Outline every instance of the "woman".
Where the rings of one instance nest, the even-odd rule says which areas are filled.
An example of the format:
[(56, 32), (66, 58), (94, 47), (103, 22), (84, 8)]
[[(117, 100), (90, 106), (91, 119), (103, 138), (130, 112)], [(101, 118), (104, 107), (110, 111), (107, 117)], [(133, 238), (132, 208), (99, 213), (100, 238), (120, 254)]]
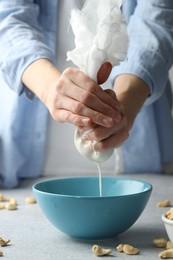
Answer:
[[(156, 116), (154, 112), (155, 102), (161, 95), (164, 99), (168, 72), (172, 62), (173, 55), (167, 55), (168, 51), (172, 54), (173, 50), (170, 38), (172, 37), (171, 32), (168, 28), (172, 26), (173, 8), (171, 2), (165, 4), (163, 0), (153, 1), (146, 2), (142, 0), (136, 5), (136, 1), (132, 1), (130, 6), (124, 1), (123, 8), (124, 12), (128, 10), (133, 14), (129, 24), (129, 38), (130, 42), (128, 60), (118, 68), (112, 71), (111, 78), (116, 79), (114, 89), (120, 104), (116, 98), (102, 90), (98, 85), (85, 75), (76, 69), (69, 69), (61, 73), (66, 65), (61, 63), (61, 68), (57, 70), (56, 60), (56, 37), (60, 46), (65, 47), (62, 40), (63, 34), (60, 22), (62, 18), (60, 14), (66, 12), (67, 8), (76, 6), (82, 8), (83, 1), (77, 1), (18, 0), (14, 1), (2, 0), (0, 4), (0, 30), (1, 40), (0, 44), (1, 98), (0, 159), (0, 166), (1, 182), (8, 187), (17, 186), (19, 178), (40, 176), (43, 166), (48, 114), (48, 110), (53, 118), (59, 122), (68, 122), (81, 127), (87, 127), (93, 122), (99, 126), (91, 134), (89, 138), (101, 140), (96, 149), (105, 149), (118, 146), (127, 139), (129, 130), (132, 128), (130, 137), (123, 147), (124, 172), (153, 171), (162, 171), (162, 162), (172, 162), (172, 155), (168, 158), (162, 158), (162, 147), (158, 143), (158, 138), (152, 139), (153, 152), (150, 151), (151, 141), (146, 146), (146, 139), (155, 137), (155, 133), (160, 130), (162, 126), (156, 126)], [(171, 112), (167, 110), (166, 124), (168, 130), (172, 131), (172, 120), (169, 116)], [(148, 26), (143, 26), (145, 33), (141, 33), (140, 24), (144, 25), (147, 17), (151, 15)], [(145, 107), (138, 113), (146, 99), (153, 104)], [(149, 30), (151, 39), (145, 45), (146, 34)], [(87, 99), (80, 100), (86, 90), (89, 92)], [(153, 157), (151, 165), (150, 160), (151, 155), (155, 155), (154, 160), (156, 164), (153, 168)], [(162, 18), (160, 24), (153, 27), (158, 18)], [(110, 72), (106, 67), (104, 81)], [(164, 32), (164, 42), (160, 37), (160, 32)], [(144, 131), (149, 127), (151, 136)], [(133, 128), (132, 126), (137, 113), (138, 115)], [(160, 67), (165, 69), (158, 74)], [(164, 112), (167, 103), (167, 99), (164, 103)], [(157, 28), (158, 34), (151, 30)], [(162, 146), (166, 141), (161, 138)], [(63, 52), (58, 48), (58, 54)], [(135, 70), (133, 64), (138, 64)], [(123, 112), (121, 103), (125, 106)], [(168, 19), (164, 21), (165, 14)], [(151, 51), (157, 55), (151, 55)], [(168, 139), (170, 145), (172, 140)], [(79, 107), (79, 103), (84, 105)], [(146, 52), (144, 56), (143, 49)], [(164, 68), (163, 63), (167, 65)], [(62, 12), (61, 4), (64, 11)]]
[[(77, 126), (85, 126), (90, 125), (91, 121), (108, 127), (112, 125), (114, 121), (119, 120), (120, 116), (114, 109), (117, 103), (112, 97), (105, 92), (92, 80), (83, 73), (73, 67), (61, 73), (67, 65), (66, 62), (66, 52), (70, 46), (65, 44), (64, 41), (68, 42), (73, 41), (64, 34), (64, 25), (69, 26), (68, 21), (70, 10), (75, 6), (81, 8), (84, 1), (30, 1), (1, 1), (0, 6), (1, 60), (1, 124), (0, 135), (1, 139), (0, 148), (0, 168), (1, 182), (8, 187), (13, 187), (17, 185), (20, 178), (27, 177), (38, 177), (43, 170), (47, 129), (48, 110), (54, 119), (59, 122), (70, 122)], [(56, 65), (56, 43), (58, 48), (57, 52), (58, 60)], [(110, 66), (108, 66), (108, 75), (110, 71)], [(58, 65), (61, 69), (56, 69)], [(55, 142), (57, 137), (53, 137)]]

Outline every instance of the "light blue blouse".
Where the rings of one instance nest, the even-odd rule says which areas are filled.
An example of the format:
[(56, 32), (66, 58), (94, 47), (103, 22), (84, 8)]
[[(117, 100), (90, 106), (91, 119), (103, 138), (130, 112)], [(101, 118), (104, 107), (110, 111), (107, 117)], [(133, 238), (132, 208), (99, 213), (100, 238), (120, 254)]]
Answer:
[[(0, 0), (0, 108), (0, 183), (7, 187), (15, 187), (21, 178), (37, 177), (41, 174), (44, 160), (48, 111), (38, 98), (22, 84), (21, 79), (22, 74), (29, 64), (38, 59), (42, 58), (46, 58), (55, 62), (56, 52), (56, 28), (58, 1), (40, 0)], [(170, 0), (137, 0), (124, 0), (123, 10), (129, 23), (128, 29), (130, 38), (129, 47), (128, 60), (112, 71), (111, 79), (122, 73), (132, 73), (144, 79), (150, 88), (151, 94), (142, 110), (137, 117), (129, 138), (123, 146), (124, 172), (162, 172), (162, 167), (163, 163), (173, 163), (173, 124), (170, 109), (170, 98), (173, 97), (168, 84), (168, 71), (173, 62), (173, 2)]]

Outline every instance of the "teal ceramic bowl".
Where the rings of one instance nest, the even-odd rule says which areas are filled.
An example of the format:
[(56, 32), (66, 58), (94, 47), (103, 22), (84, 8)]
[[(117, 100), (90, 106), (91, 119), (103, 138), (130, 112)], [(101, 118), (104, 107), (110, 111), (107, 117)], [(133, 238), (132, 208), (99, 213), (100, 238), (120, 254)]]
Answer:
[(131, 227), (139, 217), (143, 211), (149, 199), (152, 189), (151, 184), (140, 180), (126, 178), (106, 177), (102, 177), (102, 188), (103, 196), (99, 197), (99, 181), (98, 177), (75, 177), (71, 178), (61, 178), (48, 180), (37, 183), (33, 186), (33, 191), (38, 203), (38, 204), (47, 218), (57, 229), (71, 237), (76, 239), (89, 240), (95, 240), (106, 239), (114, 237), (125, 231)]

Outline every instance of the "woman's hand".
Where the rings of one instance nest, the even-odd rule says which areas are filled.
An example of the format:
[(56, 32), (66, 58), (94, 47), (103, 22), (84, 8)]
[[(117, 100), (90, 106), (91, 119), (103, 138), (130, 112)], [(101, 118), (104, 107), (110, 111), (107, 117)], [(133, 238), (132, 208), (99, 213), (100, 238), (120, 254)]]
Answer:
[(120, 120), (120, 115), (117, 111), (119, 107), (118, 101), (117, 104), (114, 99), (104, 91), (102, 89), (96, 82), (92, 80), (86, 75), (82, 72), (77, 69), (73, 68), (67, 68), (62, 74), (55, 84), (50, 90), (47, 95), (45, 99), (45, 103), (54, 119), (59, 122), (69, 122), (74, 124), (78, 126), (83, 125), (87, 125), (93, 123), (107, 127), (111, 127), (114, 123)]
[[(124, 141), (128, 138), (130, 129), (132, 128), (135, 119), (142, 106), (149, 95), (149, 88), (143, 80), (134, 75), (126, 74), (121, 75), (116, 79), (114, 88), (115, 92), (111, 90), (107, 90), (107, 93), (113, 97), (120, 102), (121, 106), (120, 112), (121, 114), (121, 119), (119, 122), (115, 122), (113, 126), (109, 128), (106, 128), (102, 126), (98, 126), (94, 125), (92, 127), (93, 131), (88, 132), (88, 136), (87, 136), (89, 140), (96, 140), (99, 142), (95, 146), (95, 150), (101, 151), (107, 149), (111, 148), (115, 148), (119, 146), (124, 143)], [(85, 128), (80, 128), (81, 132), (87, 129)]]
[[(87, 132), (87, 136), (85, 133), (85, 140), (92, 140), (97, 141), (97, 142), (94, 147), (96, 151), (103, 151), (108, 149), (115, 148), (119, 147), (121, 144), (125, 142), (129, 135), (128, 131), (129, 131), (127, 122), (127, 118), (124, 112), (124, 106), (121, 104), (119, 104), (119, 111), (121, 115), (121, 118), (119, 122), (114, 122), (114, 124), (109, 128), (106, 127), (93, 124), (88, 127), (78, 127), (81, 132), (87, 131)], [(118, 102), (114, 91), (110, 89), (108, 89), (104, 91), (108, 94)], [(88, 131), (86, 130), (89, 130), (92, 129), (92, 131)]]
[[(45, 59), (41, 59), (31, 64), (25, 71), (22, 78), (24, 84), (38, 96), (47, 107), (54, 120), (58, 122), (68, 122), (78, 126), (87, 126), (93, 124), (95, 124), (107, 127), (112, 127), (114, 123), (119, 121), (121, 118), (119, 111), (119, 103), (108, 94), (93, 80), (76, 68), (68, 68), (61, 74), (55, 66), (49, 61)], [(107, 79), (111, 70), (110, 64), (104, 64), (100, 69), (98, 75), (98, 81), (102, 83)]]

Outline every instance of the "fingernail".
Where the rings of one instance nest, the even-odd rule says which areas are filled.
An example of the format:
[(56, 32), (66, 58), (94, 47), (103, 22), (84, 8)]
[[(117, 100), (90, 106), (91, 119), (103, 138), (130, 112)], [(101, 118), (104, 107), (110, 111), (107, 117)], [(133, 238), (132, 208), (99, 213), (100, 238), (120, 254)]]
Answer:
[(104, 125), (110, 127), (108, 126), (112, 126), (113, 120), (114, 119), (110, 118), (106, 117), (107, 118), (103, 118), (103, 123)]
[(90, 119), (88, 118), (84, 118), (80, 121), (82, 121), (82, 124), (86, 126), (87, 125), (90, 123)]

